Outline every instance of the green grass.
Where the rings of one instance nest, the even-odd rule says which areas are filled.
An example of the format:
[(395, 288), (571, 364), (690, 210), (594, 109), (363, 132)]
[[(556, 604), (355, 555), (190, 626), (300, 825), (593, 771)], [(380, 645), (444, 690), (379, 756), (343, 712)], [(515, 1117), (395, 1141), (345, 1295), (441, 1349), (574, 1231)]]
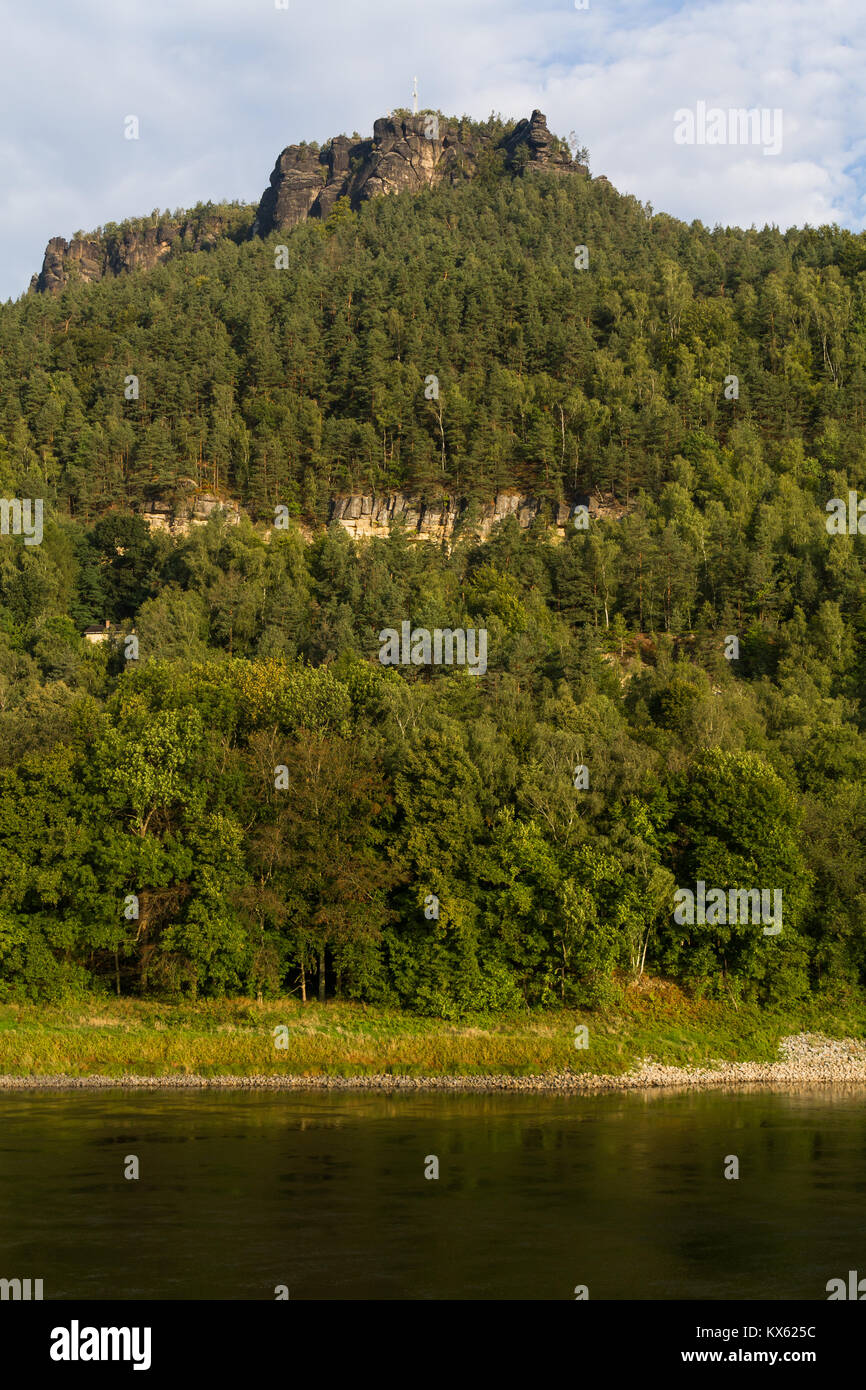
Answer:
[[(646, 979), (624, 990), (619, 1004), (601, 1011), (550, 1010), (506, 1016), (479, 1016), (456, 1024), (342, 1001), (303, 1005), (293, 998), (257, 1004), (245, 999), (176, 1003), (97, 997), (71, 1005), (0, 1004), (0, 1074), (88, 1076), (248, 1075), (349, 1076), (383, 1073), (408, 1076), (455, 1075), (534, 1075), (567, 1070), (615, 1075), (628, 1071), (644, 1057), (675, 1066), (697, 1066), (713, 1061), (775, 1061), (781, 1037), (804, 1030), (839, 1037), (866, 1035), (866, 999), (831, 1005), (814, 1003), (784, 1012), (690, 999), (671, 984)], [(579, 1022), (588, 1025), (590, 1046), (585, 1050), (574, 1047), (574, 1028)], [(289, 1029), (287, 1050), (276, 1049), (272, 1030), (283, 1023)]]

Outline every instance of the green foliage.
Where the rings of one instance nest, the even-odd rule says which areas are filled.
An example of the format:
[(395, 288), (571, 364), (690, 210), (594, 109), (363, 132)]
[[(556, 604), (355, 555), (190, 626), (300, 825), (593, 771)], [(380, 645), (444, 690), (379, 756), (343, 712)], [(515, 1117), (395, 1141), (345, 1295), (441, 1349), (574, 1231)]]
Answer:
[[(827, 536), (825, 501), (866, 487), (865, 239), (835, 228), (749, 231), (683, 225), (594, 180), (506, 172), (492, 145), (510, 129), (496, 116), (474, 130), (490, 143), (477, 177), (458, 186), (346, 206), (286, 234), (291, 270), (274, 270), (274, 240), (247, 239), (250, 209), (202, 206), (158, 269), (0, 307), (0, 492), (46, 500), (43, 544), (0, 536), (0, 997), (65, 999), (87, 984), (125, 994), (325, 993), (459, 1019), (481, 1010), (615, 1004), (624, 980), (651, 970), (745, 1006), (860, 990), (866, 982), (866, 743), (864, 732), (866, 550), (861, 536)], [(397, 527), (386, 540), (357, 543), (327, 517), (333, 493), (396, 489), (470, 501), (450, 549), (415, 543)], [(377, 634), (408, 619), (420, 627), (486, 627), (490, 669), (478, 678), (459, 668), (382, 668)], [(769, 938), (754, 923), (682, 928), (673, 919), (673, 891), (696, 884), (783, 891), (783, 933)], [(582, 531), (503, 521), (483, 545), (476, 538), (479, 504), (502, 490), (533, 491), (547, 509), (592, 492), (613, 506)], [(141, 512), (205, 494), (236, 500), (246, 512), (235, 526), (218, 513), (181, 535), (150, 530)], [(589, 271), (574, 269), (575, 226), (591, 251)], [(118, 638), (135, 631), (139, 660), (126, 660)], [(294, 520), (265, 538), (279, 502)], [(100, 230), (115, 250), (135, 225)], [(108, 623), (108, 640), (91, 646), (82, 631)], [(431, 371), (441, 383), (437, 410), (423, 391)], [(739, 400), (723, 396), (728, 373), (739, 375)], [(727, 635), (739, 635), (740, 659), (725, 660)], [(138, 400), (123, 395), (127, 375), (139, 377)]]

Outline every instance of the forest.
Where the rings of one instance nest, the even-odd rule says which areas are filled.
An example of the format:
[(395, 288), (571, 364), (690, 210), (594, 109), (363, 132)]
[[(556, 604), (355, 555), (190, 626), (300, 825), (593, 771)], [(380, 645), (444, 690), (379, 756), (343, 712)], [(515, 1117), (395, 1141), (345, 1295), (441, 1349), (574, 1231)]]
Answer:
[[(89, 991), (158, 996), (345, 997), (446, 1018), (536, 1006), (603, 1005), (620, 982), (651, 972), (697, 995), (763, 1002), (843, 998), (866, 983), (866, 746), (863, 697), (866, 565), (861, 534), (828, 530), (828, 503), (866, 492), (866, 237), (831, 227), (760, 231), (682, 224), (595, 178), (509, 173), (491, 156), (477, 177), (457, 187), (377, 199), (264, 240), (232, 234), (205, 251), (180, 250), (160, 267), (0, 305), (0, 495), (44, 500), (44, 539), (0, 535), (0, 999), (62, 999)], [(386, 539), (356, 541), (327, 517), (335, 494), (395, 491), (482, 503), (505, 489), (534, 494), (548, 507), (527, 531), (508, 518), (482, 543), (470, 510), (450, 547), (415, 540), (397, 525)], [(487, 669), (381, 665), (379, 633), (408, 621), (423, 627), (485, 629)], [(675, 922), (674, 891), (702, 881), (726, 888), (782, 890), (785, 927), (773, 937), (751, 924)], [(182, 535), (149, 529), (141, 513), (158, 500), (180, 508), (192, 490), (240, 503), (239, 525), (219, 511)], [(619, 513), (555, 534), (553, 505), (588, 493), (613, 495)], [(84, 631), (109, 623), (108, 641), (91, 643)]]

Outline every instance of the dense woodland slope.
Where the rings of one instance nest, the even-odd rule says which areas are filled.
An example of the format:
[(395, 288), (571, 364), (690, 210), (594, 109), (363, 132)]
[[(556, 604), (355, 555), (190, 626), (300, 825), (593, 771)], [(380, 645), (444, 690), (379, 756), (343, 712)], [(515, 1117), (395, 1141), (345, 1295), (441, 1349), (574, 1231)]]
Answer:
[[(362, 202), (340, 197), (326, 216), (258, 237), (251, 208), (197, 208), (160, 264), (87, 283), (79, 276), (0, 308), (0, 496), (45, 500), (44, 539), (0, 536), (0, 995), (61, 995), (86, 986), (152, 992), (337, 992), (453, 1016), (477, 1008), (604, 1000), (619, 979), (646, 967), (701, 990), (768, 999), (861, 988), (866, 970), (866, 740), (863, 735), (864, 539), (827, 533), (827, 502), (866, 488), (866, 239), (835, 228), (749, 231), (684, 225), (588, 176), (528, 167), (490, 147), (466, 180)], [(552, 506), (590, 492), (612, 492), (627, 513), (556, 540), (541, 518), (525, 533), (510, 519), (479, 545), (468, 516), (449, 549), (406, 538), (357, 543), (326, 521), (334, 494), (396, 490), (481, 503), (508, 488), (532, 493)], [(487, 628), (488, 671), (379, 665), (380, 630), (407, 620), (419, 626)], [(769, 938), (755, 924), (682, 927), (673, 920), (673, 891), (703, 879), (708, 886), (783, 889), (784, 931)], [(239, 526), (219, 514), (179, 538), (149, 531), (140, 513), (156, 500), (180, 503), (197, 489), (241, 503)], [(132, 230), (104, 229), (96, 245), (129, 248)], [(91, 646), (83, 629), (110, 621), (113, 639)], [(269, 532), (279, 505), (301, 525)], [(135, 630), (138, 660), (115, 637)], [(739, 659), (724, 658), (728, 636), (739, 637)], [(576, 766), (588, 768), (589, 789), (574, 787)]]

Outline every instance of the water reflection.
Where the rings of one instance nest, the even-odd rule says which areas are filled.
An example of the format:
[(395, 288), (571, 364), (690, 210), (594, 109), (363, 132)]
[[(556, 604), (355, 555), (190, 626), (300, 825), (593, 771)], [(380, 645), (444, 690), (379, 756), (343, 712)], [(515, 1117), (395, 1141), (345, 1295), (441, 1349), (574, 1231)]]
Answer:
[[(288, 1284), (292, 1298), (571, 1299), (575, 1284), (588, 1284), (591, 1298), (824, 1299), (826, 1282), (863, 1262), (859, 1233), (866, 1176), (866, 1111), (862, 1089), (850, 1087), (781, 1093), (754, 1086), (749, 1091), (663, 1092), (585, 1096), (176, 1091), (0, 1092), (0, 1277), (42, 1277), (48, 1297), (272, 1299), (275, 1285)], [(124, 1179), (124, 1160), (131, 1153), (140, 1159), (139, 1181)], [(728, 1155), (739, 1157), (739, 1180), (723, 1177)], [(429, 1155), (439, 1157), (439, 1181), (423, 1177)]]

